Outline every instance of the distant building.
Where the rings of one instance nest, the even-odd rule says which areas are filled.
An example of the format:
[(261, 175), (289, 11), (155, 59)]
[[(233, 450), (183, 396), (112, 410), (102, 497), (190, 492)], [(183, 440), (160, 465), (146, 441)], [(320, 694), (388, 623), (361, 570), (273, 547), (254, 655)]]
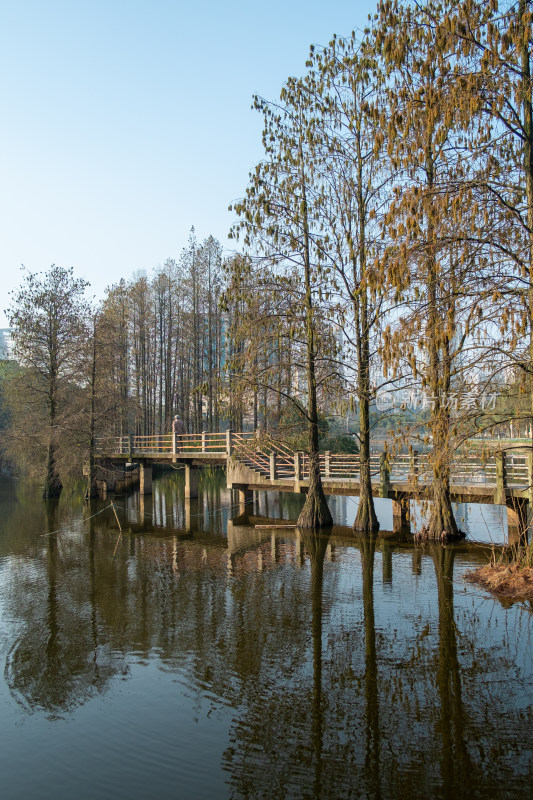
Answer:
[(12, 342), (11, 329), (5, 328), (0, 330), (0, 360), (12, 359)]

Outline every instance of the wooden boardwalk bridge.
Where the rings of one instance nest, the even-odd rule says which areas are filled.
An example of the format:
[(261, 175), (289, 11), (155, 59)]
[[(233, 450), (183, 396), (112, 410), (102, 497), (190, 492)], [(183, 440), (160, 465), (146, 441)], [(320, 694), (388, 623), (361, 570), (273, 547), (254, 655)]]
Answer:
[[(185, 469), (185, 498), (198, 497), (198, 469), (210, 465), (220, 465), (226, 467), (227, 487), (237, 490), (240, 501), (244, 503), (251, 498), (253, 491), (280, 491), (304, 493), (308, 490), (309, 472), (308, 456), (302, 452), (294, 452), (283, 444), (266, 435), (226, 431), (215, 433), (172, 435), (111, 437), (99, 439), (97, 443), (98, 457), (114, 463), (136, 462), (139, 466), (140, 492), (148, 495), (152, 490), (152, 464), (168, 462), (183, 465)], [(533, 460), (531, 451), (494, 451), (487, 457), (457, 452), (451, 466), (451, 501), (506, 505), (509, 526), (524, 531), (527, 521), (527, 511), (531, 496)], [(415, 451), (409, 454), (378, 453), (371, 456), (372, 489), (374, 496), (392, 500), (395, 530), (408, 525), (410, 499), (430, 499), (432, 478), (428, 454), (419, 454)], [(359, 492), (359, 456), (355, 454), (338, 454), (327, 452), (320, 454), (321, 475), (325, 493), (357, 496)]]

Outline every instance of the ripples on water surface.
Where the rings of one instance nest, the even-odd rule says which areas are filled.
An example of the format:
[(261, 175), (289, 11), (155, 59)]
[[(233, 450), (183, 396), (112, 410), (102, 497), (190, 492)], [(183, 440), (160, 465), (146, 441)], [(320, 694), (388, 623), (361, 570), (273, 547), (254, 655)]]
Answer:
[[(250, 526), (265, 517), (296, 519), (302, 499), (292, 495), (261, 495), (244, 517), (217, 476), (204, 476), (200, 500), (184, 504), (182, 475), (166, 475), (155, 481), (153, 498), (116, 497), (122, 535), (108, 501), (94, 504), (92, 521), (75, 493), (45, 506), (33, 488), (4, 478), (0, 486), (0, 647), (3, 675), (0, 685), (0, 768), (2, 798), (281, 798), (531, 798), (533, 791), (532, 699), (533, 695), (531, 608), (518, 604), (506, 607), (462, 581), (463, 572), (486, 561), (486, 548), (472, 545), (415, 548), (405, 536), (354, 537), (350, 530), (357, 502), (349, 498), (331, 498), (336, 525), (329, 538)], [(487, 506), (458, 508), (472, 540), (491, 542), (506, 536), (499, 509)], [(383, 529), (391, 527), (390, 506), (382, 500), (378, 508)]]

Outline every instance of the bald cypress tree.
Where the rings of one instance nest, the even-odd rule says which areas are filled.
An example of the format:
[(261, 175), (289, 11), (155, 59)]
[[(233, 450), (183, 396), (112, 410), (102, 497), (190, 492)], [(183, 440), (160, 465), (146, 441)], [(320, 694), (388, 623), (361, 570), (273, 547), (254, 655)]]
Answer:
[(450, 466), (457, 443), (451, 416), (451, 395), (467, 365), (460, 355), (480, 320), (481, 303), (486, 294), (483, 285), (483, 262), (474, 244), (479, 236), (479, 218), (475, 192), (478, 164), (465, 144), (472, 121), (472, 108), (458, 96), (457, 40), (440, 34), (437, 21), (453, 3), (430, 0), (422, 4), (388, 0), (379, 4), (374, 33), (376, 50), (382, 54), (387, 76), (382, 124), (387, 132), (387, 151), (396, 180), (384, 227), (390, 242), (386, 255), (387, 277), (399, 305), (384, 338), (385, 368), (396, 368), (400, 361), (420, 383), (427, 399), (430, 419), (432, 488), (428, 535), (434, 537), (459, 534), (450, 503)]
[(336, 321), (342, 329), (344, 342), (343, 369), (346, 381), (358, 401), (359, 429), (360, 497), (354, 528), (364, 531), (377, 531), (379, 527), (372, 495), (370, 464), (370, 406), (375, 388), (375, 357), (377, 353), (381, 318), (386, 292), (379, 256), (382, 245), (379, 223), (389, 180), (386, 161), (383, 157), (384, 139), (378, 112), (384, 77), (368, 36), (361, 42), (353, 35), (346, 39), (334, 38), (326, 48), (312, 48), (304, 83), (313, 100), (315, 117), (314, 174), (317, 187), (317, 212), (322, 235), (317, 240), (317, 251), (323, 272), (328, 278), (328, 295), (334, 299)]
[(298, 523), (303, 527), (326, 527), (333, 523), (326, 501), (320, 475), (317, 388), (317, 361), (319, 354), (318, 320), (321, 276), (316, 257), (314, 234), (316, 188), (313, 182), (313, 123), (309, 95), (301, 81), (290, 79), (282, 90), (280, 104), (270, 103), (260, 98), (255, 98), (255, 106), (263, 114), (264, 122), (263, 142), (266, 159), (256, 166), (244, 199), (234, 206), (242, 220), (234, 227), (233, 235), (245, 234), (245, 242), (267, 259), (279, 276), (278, 289), (286, 279), (282, 271), (296, 273), (300, 276), (297, 291), (292, 295), (293, 329), (300, 335), (305, 356), (305, 388), (306, 402), (305, 415), (308, 437), (309, 475), (309, 490)]
[[(29, 432), (19, 431), (18, 436), (37, 433), (44, 451), (43, 498), (58, 497), (63, 489), (58, 464), (58, 454), (68, 427), (70, 398), (79, 376), (87, 338), (87, 326), (90, 319), (88, 304), (83, 296), (88, 282), (74, 277), (73, 270), (52, 265), (48, 272), (42, 275), (26, 272), (21, 288), (12, 293), (12, 304), (8, 310), (9, 323), (13, 331), (14, 354), (23, 368), (19, 381), (21, 391), (17, 393), (18, 419), (24, 419), (31, 427)], [(35, 456), (39, 458), (39, 451), (35, 451)]]

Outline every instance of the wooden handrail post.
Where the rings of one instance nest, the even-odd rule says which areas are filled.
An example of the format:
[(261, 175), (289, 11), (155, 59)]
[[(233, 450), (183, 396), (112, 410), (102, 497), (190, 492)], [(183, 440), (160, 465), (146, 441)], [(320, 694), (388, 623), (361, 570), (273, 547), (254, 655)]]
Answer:
[(528, 491), (529, 511), (533, 513), (533, 450), (529, 450), (527, 457), (527, 464), (528, 486)]
[(130, 432), (128, 435), (128, 439), (129, 453), (132, 454), (134, 453), (134, 447), (133, 436)]
[(330, 477), (330, 468), (331, 452), (326, 450), (325, 455), (324, 463), (325, 467), (325, 477), (328, 478)]
[(383, 498), (388, 498), (390, 487), (390, 470), (389, 455), (387, 451), (380, 453), (380, 496)]
[(419, 468), (419, 453), (417, 450), (413, 450), (411, 453), (409, 469), (408, 480), (412, 490), (417, 490), (418, 486)]
[(507, 485), (506, 462), (505, 451), (495, 452), (494, 460), (495, 458), (496, 476), (496, 487), (494, 495), (494, 503), (498, 505), (506, 505), (506, 491)]
[(270, 480), (273, 481), (276, 479), (276, 453), (275, 451), (271, 451), (270, 456)]
[(204, 453), (206, 452), (206, 431), (202, 431), (201, 438), (201, 452)]
[(229, 428), (226, 432), (226, 452), (228, 457), (232, 456), (233, 447), (232, 432)]
[(294, 476), (296, 481), (302, 481), (302, 461), (300, 452), (294, 452)]

